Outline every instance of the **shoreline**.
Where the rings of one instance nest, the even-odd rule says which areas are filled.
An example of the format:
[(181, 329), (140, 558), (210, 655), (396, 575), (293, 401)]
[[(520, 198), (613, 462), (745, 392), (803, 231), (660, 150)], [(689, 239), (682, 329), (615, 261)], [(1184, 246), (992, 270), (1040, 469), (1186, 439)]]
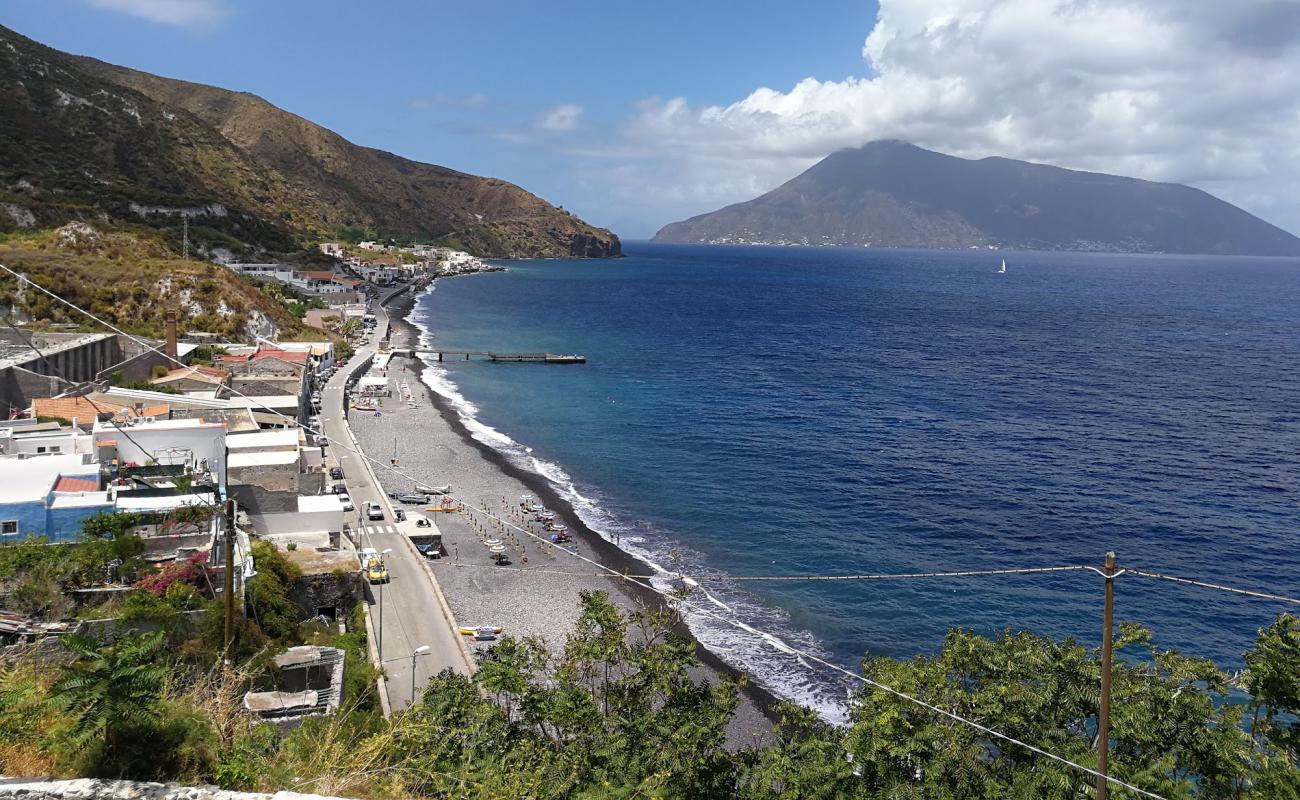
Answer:
[[(516, 465), (502, 452), (475, 438), (449, 400), (431, 389), (423, 380), (427, 366), (420, 358), (404, 361), (425, 396), (453, 435), (503, 476), (524, 486), (572, 531), (583, 552), (601, 564), (620, 573), (645, 575), (655, 571), (649, 564), (616, 546), (588, 526), (572, 506), (543, 475)], [(767, 731), (754, 731), (753, 720), (742, 724), (750, 734), (766, 734), (775, 720), (775, 707), (781, 700), (752, 676), (732, 666), (702, 644), (680, 616), (673, 629), (693, 642), (696, 657), (711, 676), (725, 675), (735, 677), (745, 674), (746, 684), (740, 693), (739, 706), (733, 720), (739, 720), (747, 703), (764, 721)], [(416, 303), (417, 295), (409, 289), (392, 298), (385, 304), (393, 330), (389, 340), (417, 343), (422, 331), (408, 318)], [(635, 606), (661, 610), (667, 608), (664, 596), (646, 587), (608, 577), (600, 578), (604, 591), (616, 602), (621, 598)], [(426, 292), (428, 287), (420, 287), (419, 292)]]

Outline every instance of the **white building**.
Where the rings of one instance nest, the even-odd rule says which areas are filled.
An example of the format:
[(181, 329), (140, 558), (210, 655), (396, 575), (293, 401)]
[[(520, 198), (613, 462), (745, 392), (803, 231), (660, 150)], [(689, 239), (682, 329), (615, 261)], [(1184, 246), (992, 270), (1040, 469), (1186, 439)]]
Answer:
[(226, 445), (227, 427), (225, 423), (210, 423), (198, 418), (165, 420), (155, 420), (147, 418), (119, 426), (109, 423), (97, 422), (94, 428), (94, 437), (101, 464), (115, 463), (119, 466), (182, 465), (197, 473), (209, 473), (223, 489), (226, 484)]

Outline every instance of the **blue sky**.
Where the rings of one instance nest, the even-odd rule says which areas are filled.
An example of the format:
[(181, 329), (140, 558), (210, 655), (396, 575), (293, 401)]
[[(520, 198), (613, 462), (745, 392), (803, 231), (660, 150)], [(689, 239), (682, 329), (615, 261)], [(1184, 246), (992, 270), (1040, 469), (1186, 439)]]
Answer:
[(814, 3), (767, 0), (662, 0), (652, 3), (509, 0), (375, 0), (12, 0), (0, 6), (0, 23), (51, 46), (159, 74), (251, 92), (361, 143), (415, 159), (509, 180), (628, 238), (647, 237), (663, 224), (767, 192), (834, 150), (895, 137), (966, 158), (995, 155), (1198, 186), (1293, 232), (1300, 232), (1300, 55), (1300, 4), (1293, 0), (820, 0)]
[[(683, 96), (698, 103), (725, 103), (763, 83), (785, 87), (807, 74), (843, 76), (862, 72), (861, 42), (875, 11), (851, 0), (822, 2), (817, 18), (797, 12), (797, 4), (767, 0), (739, 4), (661, 0), (652, 4), (563, 0), (549, 2), (392, 0), (362, 3), (327, 0), (215, 0), (197, 4), (193, 22), (157, 22), (148, 17), (166, 2), (91, 3), (85, 0), (11, 2), (0, 7), (0, 23), (53, 47), (154, 73), (249, 92), (340, 133), (351, 141), (461, 170), (504, 178), (599, 224), (621, 224), (632, 235), (646, 235), (669, 220), (611, 209), (580, 185), (567, 146), (585, 147), (629, 116), (642, 98)], [(538, 131), (548, 110), (564, 104), (583, 108), (571, 130)]]

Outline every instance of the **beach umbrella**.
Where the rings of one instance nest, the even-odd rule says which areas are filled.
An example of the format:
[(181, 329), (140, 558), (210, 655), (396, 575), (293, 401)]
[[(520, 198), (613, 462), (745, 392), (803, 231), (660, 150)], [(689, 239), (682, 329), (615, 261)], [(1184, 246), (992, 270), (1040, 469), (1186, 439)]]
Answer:
[(493, 548), (500, 546), (502, 544), (500, 540), (495, 538), (490, 538), (485, 541), (485, 544)]
[(490, 551), (494, 553), (504, 553), (506, 550), (505, 546), (501, 544), (498, 544), (491, 546)]

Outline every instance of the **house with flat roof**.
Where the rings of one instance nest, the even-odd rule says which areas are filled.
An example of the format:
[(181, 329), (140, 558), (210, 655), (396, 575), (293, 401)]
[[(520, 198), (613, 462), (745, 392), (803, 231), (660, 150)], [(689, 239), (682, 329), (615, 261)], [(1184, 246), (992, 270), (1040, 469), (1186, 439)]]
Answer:
[(109, 495), (101, 486), (99, 466), (92, 454), (76, 452), (33, 454), (19, 452), (0, 456), (0, 542), (14, 540), (30, 535), (46, 536), (55, 541), (71, 541), (80, 537), (84, 519), (114, 507)]
[(292, 542), (302, 548), (338, 548), (347, 518), (341, 500), (335, 494), (318, 494), (302, 495), (291, 492), (269, 490), (255, 485), (231, 485), (231, 495), (235, 498), (241, 512), (246, 514), (254, 534), (282, 545)]
[(229, 484), (249, 484), (275, 491), (318, 491), (321, 484), (317, 474), (307, 474), (322, 464), (318, 448), (305, 448), (304, 434), (301, 428), (280, 428), (227, 436), (227, 471)]
[(96, 422), (93, 430), (95, 446), (101, 463), (117, 469), (134, 466), (181, 466), (191, 473), (209, 475), (223, 489), (226, 484), (226, 424), (209, 422), (202, 419), (157, 419), (145, 418), (120, 425), (109, 422)]

